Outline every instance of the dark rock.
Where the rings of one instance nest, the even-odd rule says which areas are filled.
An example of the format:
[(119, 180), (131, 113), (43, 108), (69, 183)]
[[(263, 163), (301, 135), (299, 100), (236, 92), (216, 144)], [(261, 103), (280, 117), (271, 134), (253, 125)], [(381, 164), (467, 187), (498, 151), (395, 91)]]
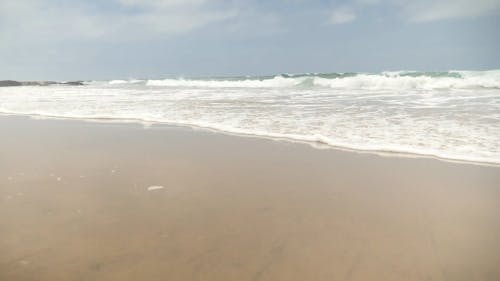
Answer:
[(20, 86), (24, 85), (20, 82), (11, 80), (4, 80), (0, 81), (0, 87), (16, 86)]
[(70, 82), (59, 83), (61, 84), (68, 85), (79, 86), (84, 85), (83, 81), (68, 81)]
[(0, 81), (0, 87), (17, 86), (39, 86), (60, 85), (64, 85), (79, 86), (84, 85), (84, 81), (73, 81), (65, 82), (45, 81), (25, 81), (21, 82), (12, 80), (4, 80)]

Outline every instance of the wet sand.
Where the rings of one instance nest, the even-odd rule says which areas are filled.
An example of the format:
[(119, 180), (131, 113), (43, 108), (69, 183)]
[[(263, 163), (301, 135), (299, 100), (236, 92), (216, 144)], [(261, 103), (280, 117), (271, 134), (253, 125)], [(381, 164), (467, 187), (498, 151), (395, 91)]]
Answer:
[(319, 150), (303, 144), (234, 136), (167, 126), (154, 126), (146, 129), (134, 124), (109, 124), (62, 120), (34, 120), (24, 117), (5, 117), (0, 118), (0, 281), (49, 280), (212, 280), (216, 281), (273, 280), (454, 280), (500, 280), (500, 168), (447, 162), (434, 159), (389, 157), (334, 150)]

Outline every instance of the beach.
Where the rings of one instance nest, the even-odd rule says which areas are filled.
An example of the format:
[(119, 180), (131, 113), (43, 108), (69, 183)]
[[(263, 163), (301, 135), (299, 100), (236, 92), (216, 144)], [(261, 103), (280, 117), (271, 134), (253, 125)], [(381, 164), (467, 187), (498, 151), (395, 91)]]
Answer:
[(0, 116), (0, 280), (218, 280), (385, 280), (500, 280), (500, 167), (494, 166), (449, 162), (432, 158), (364, 153), (334, 149), (319, 149), (306, 144), (251, 137), (234, 136), (205, 130), (156, 124), (149, 126), (133, 123), (104, 123), (48, 119), (40, 120), (16, 116)]

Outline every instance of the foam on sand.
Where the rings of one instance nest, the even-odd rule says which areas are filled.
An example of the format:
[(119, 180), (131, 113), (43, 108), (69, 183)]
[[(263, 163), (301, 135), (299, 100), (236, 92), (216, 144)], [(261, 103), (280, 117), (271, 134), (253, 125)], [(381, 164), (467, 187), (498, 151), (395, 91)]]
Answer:
[(147, 191), (152, 191), (161, 189), (165, 189), (164, 188), (163, 186), (149, 186), (147, 189)]
[(292, 140), (311, 143), (322, 143), (329, 146), (368, 151), (383, 151), (435, 156), (448, 159), (494, 163), (500, 164), (500, 70), (486, 71), (464, 71), (430, 72), (403, 71), (374, 73), (340, 73), (292, 75), (288, 74), (260, 77), (236, 77), (187, 79), (127, 80), (99, 81), (90, 82), (83, 86), (29, 86), (0, 88), (0, 113), (62, 118), (120, 120), (152, 123), (165, 123), (207, 128), (230, 133)]

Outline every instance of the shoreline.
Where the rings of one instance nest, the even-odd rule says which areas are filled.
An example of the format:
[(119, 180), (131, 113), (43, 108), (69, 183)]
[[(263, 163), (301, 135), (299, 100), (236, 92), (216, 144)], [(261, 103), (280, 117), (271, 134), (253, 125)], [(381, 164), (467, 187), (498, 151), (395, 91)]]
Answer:
[(215, 128), (183, 123), (152, 121), (137, 119), (125, 119), (109, 118), (105, 117), (101, 118), (90, 118), (66, 117), (37, 114), (25, 114), (0, 112), (0, 117), (26, 117), (35, 120), (63, 120), (97, 123), (135, 124), (141, 125), (147, 128), (154, 126), (177, 127), (185, 128), (197, 131), (205, 131), (213, 133), (239, 137), (263, 139), (278, 141), (283, 141), (287, 142), (307, 145), (316, 149), (328, 149), (344, 151), (353, 153), (368, 154), (376, 155), (382, 157), (422, 158), (427, 159), (431, 159), (451, 163), (475, 165), (493, 167), (500, 167), (500, 163), (487, 161), (475, 160), (471, 160), (456, 158), (440, 156), (436, 154), (431, 154), (403, 151), (380, 150), (376, 149), (360, 149), (343, 146), (333, 145), (320, 141), (312, 141), (304, 140), (283, 136), (275, 136), (233, 132)]

